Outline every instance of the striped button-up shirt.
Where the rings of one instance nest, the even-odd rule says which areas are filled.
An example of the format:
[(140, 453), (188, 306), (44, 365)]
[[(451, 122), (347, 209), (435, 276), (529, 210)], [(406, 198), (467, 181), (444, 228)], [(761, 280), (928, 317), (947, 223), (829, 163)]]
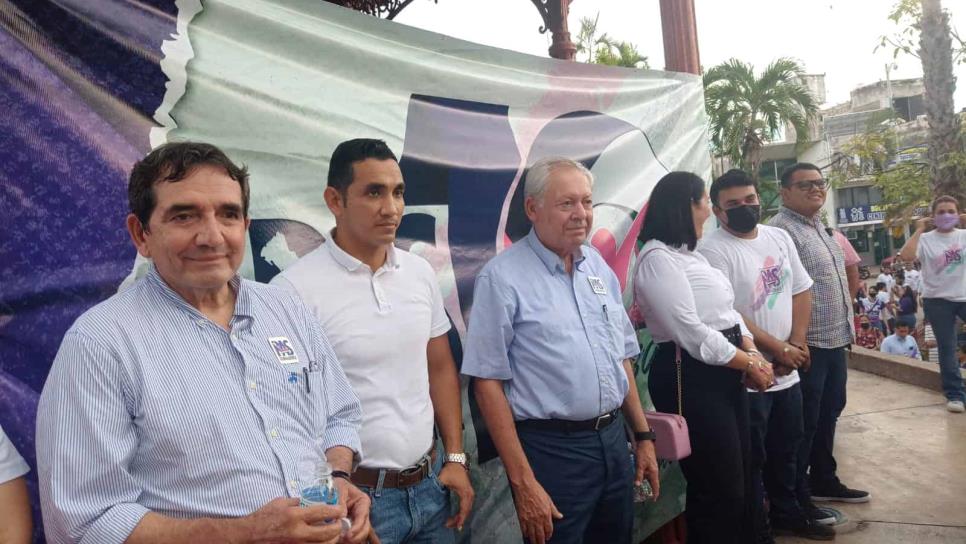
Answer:
[(786, 230), (792, 238), (804, 267), (813, 280), (811, 320), (807, 334), (807, 345), (828, 349), (839, 348), (851, 344), (854, 336), (853, 313), (845, 269), (845, 254), (831, 232), (820, 220), (818, 215), (808, 218), (783, 206), (768, 224)]
[(295, 295), (281, 289), (235, 278), (231, 283), (237, 299), (228, 331), (211, 321), (171, 290), (153, 267), (145, 278), (82, 315), (66, 334), (40, 398), (37, 422), (38, 475), (46, 536), (50, 542), (122, 543), (148, 511), (179, 518), (245, 516), (277, 497), (299, 495), (299, 467), (318, 458), (317, 450), (340, 445), (359, 452), (360, 405), (319, 325)]

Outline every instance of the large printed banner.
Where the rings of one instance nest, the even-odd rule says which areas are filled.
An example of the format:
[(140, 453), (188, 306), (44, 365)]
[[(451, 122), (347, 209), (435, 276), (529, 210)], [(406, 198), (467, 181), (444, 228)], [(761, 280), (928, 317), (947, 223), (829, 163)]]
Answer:
[[(319, 1), (115, 0), (0, 0), (0, 379), (0, 424), (33, 467), (36, 402), (63, 334), (80, 313), (119, 290), (145, 270), (124, 230), (127, 174), (134, 161), (165, 141), (197, 140), (215, 143), (251, 170), (253, 220), (242, 275), (264, 282), (322, 242), (334, 224), (322, 200), (329, 155), (339, 141), (355, 137), (382, 137), (398, 155), (407, 186), (405, 213), (398, 245), (426, 258), (435, 267), (454, 329), (450, 340), (458, 353), (471, 305), (474, 277), (486, 261), (525, 235), (529, 228), (522, 206), (522, 189), (528, 166), (545, 155), (563, 155), (582, 161), (594, 174), (595, 223), (591, 239), (617, 274), (629, 300), (628, 277), (637, 249), (635, 240), (649, 192), (658, 179), (671, 169), (710, 172), (700, 78), (691, 75), (604, 67), (538, 58), (464, 42), (360, 14)], [(505, 479), (472, 399), (465, 397), (467, 449), (480, 464), (472, 471), (478, 502), (463, 541), (519, 543), (519, 532)], [(669, 470), (662, 502), (641, 507), (637, 535), (643, 536), (681, 510), (682, 483), (676, 470)]]

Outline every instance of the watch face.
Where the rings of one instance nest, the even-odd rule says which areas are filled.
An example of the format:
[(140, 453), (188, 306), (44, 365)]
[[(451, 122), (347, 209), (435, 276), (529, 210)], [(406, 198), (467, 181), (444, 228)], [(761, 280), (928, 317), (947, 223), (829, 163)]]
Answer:
[(452, 453), (446, 455), (446, 462), (452, 462), (457, 463), (465, 465), (467, 462), (467, 458), (465, 453)]

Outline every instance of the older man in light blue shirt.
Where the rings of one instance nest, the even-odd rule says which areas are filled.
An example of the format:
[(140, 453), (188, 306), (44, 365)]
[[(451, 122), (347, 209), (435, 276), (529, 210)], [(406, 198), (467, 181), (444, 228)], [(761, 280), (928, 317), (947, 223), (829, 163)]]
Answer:
[(360, 450), (358, 432), (362, 411), (317, 321), (293, 293), (238, 278), (236, 272), (245, 252), (248, 200), (247, 174), (216, 148), (206, 144), (178, 143), (162, 145), (133, 168), (129, 190), (132, 212), (126, 223), (140, 254), (154, 261), (146, 277), (82, 315), (66, 334), (41, 395), (37, 419), (38, 474), (46, 537), (51, 543), (254, 542), (337, 542), (341, 537), (339, 518), (349, 514), (354, 526), (349, 538), (358, 543), (368, 535), (368, 497), (339, 477), (340, 505), (299, 507), (300, 491), (311, 483), (301, 465), (318, 463), (322, 450), (336, 469), (349, 471)]
[[(533, 543), (598, 541), (615, 543), (630, 542), (632, 529), (632, 484), (646, 477), (656, 490), (658, 484), (653, 445), (634, 382), (629, 359), (640, 353), (635, 333), (623, 307), (619, 281), (597, 251), (584, 243), (592, 225), (592, 174), (581, 164), (561, 157), (538, 160), (527, 173), (525, 208), (534, 229), (528, 235), (488, 263), (478, 275), (461, 372), (475, 378), (475, 393), (487, 425), (506, 469), (524, 538)], [(637, 468), (632, 467), (622, 422), (625, 416), (635, 433)]]

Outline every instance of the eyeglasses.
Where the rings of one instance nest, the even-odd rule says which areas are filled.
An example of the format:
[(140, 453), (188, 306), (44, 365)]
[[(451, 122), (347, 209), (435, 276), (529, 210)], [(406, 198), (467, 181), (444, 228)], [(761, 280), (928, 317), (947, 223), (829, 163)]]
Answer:
[(823, 191), (827, 188), (828, 185), (826, 179), (816, 179), (814, 180), (804, 180), (791, 183), (789, 185), (801, 191), (809, 191), (813, 188)]

